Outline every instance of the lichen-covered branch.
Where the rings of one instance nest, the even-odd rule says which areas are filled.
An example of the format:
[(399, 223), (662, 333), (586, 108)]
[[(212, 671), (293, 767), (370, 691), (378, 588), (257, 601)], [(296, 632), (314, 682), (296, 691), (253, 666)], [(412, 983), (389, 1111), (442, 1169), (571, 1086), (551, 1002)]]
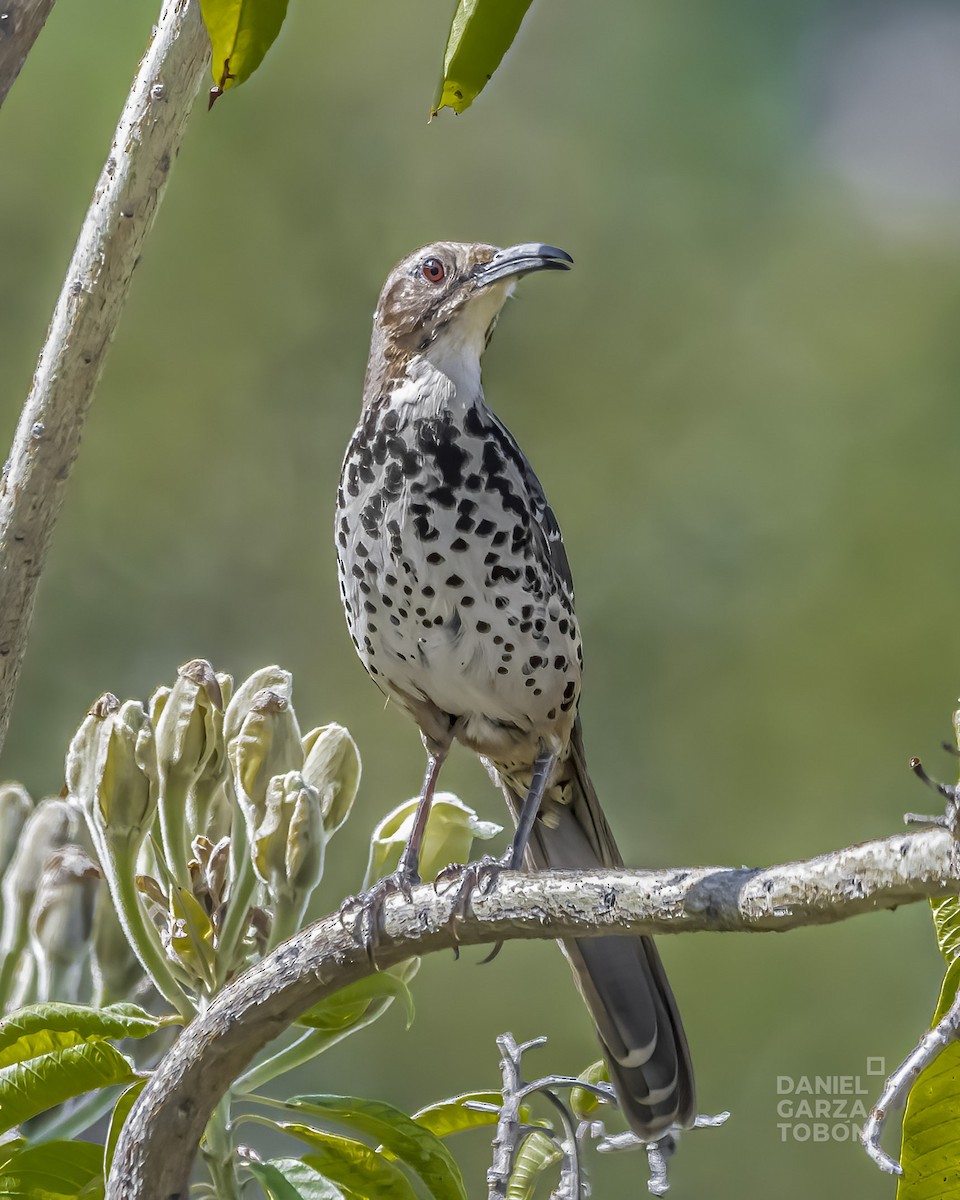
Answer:
[[(781, 931), (833, 921), (960, 891), (960, 847), (948, 831), (937, 829), (867, 842), (812, 859), (763, 869), (700, 868), (653, 871), (554, 872), (535, 875), (505, 873), (490, 895), (475, 895), (470, 912), (451, 930), (456, 888), (437, 894), (429, 884), (414, 889), (410, 903), (398, 895), (387, 899), (378, 963), (384, 969), (410, 957), (460, 945), (488, 944), (503, 939), (598, 936), (611, 931), (658, 934), (698, 931)], [(168, 1200), (185, 1196), (191, 1159), (210, 1114), (230, 1084), (260, 1049), (284, 1030), (304, 1009), (374, 970), (349, 928), (335, 914), (300, 932), (218, 995), (207, 1011), (191, 1022), (158, 1068), (123, 1129), (107, 1189), (107, 1200)]]
[(139, 66), (69, 266), (0, 483), (0, 750), (4, 740), (27, 640), (36, 591), (96, 383), (127, 296), (131, 279), (163, 194), (189, 112), (209, 65), (209, 40), (200, 19), (197, 0), (165, 0), (149, 47)]

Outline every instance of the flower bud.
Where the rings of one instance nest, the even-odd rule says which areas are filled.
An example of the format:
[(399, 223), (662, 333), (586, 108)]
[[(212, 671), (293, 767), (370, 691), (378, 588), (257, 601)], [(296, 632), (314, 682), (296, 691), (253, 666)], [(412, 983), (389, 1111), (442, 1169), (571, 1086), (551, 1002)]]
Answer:
[(273, 690), (264, 689), (254, 695), (238, 732), (228, 747), (239, 802), (245, 814), (251, 837), (263, 818), (265, 797), (269, 781), (275, 776), (298, 770), (303, 766), (303, 751), (300, 741), (300, 734), (293, 708), (288, 698)]
[(155, 727), (157, 756), (162, 790), (167, 781), (174, 777), (182, 788), (190, 788), (208, 769), (212, 760), (215, 768), (223, 763), (223, 701), (219, 682), (210, 663), (196, 658), (179, 669), (177, 681), (158, 713)]
[(358, 790), (361, 774), (361, 763), (358, 749), (348, 730), (337, 724), (330, 724), (310, 731), (302, 740), (305, 757), (302, 773), (307, 782), (319, 791), (325, 832), (328, 838), (341, 827), (348, 817)]
[(298, 894), (307, 899), (321, 878), (324, 854), (324, 828), (320, 796), (316, 789), (308, 784), (301, 773), (293, 771), (271, 779), (265, 795), (264, 815), (252, 839), (253, 860), (257, 874), (266, 885), (271, 897)]
[(77, 816), (68, 801), (58, 798), (49, 798), (40, 802), (25, 822), (19, 843), (3, 882), (4, 912), (5, 919), (3, 941), (4, 949), (11, 945), (8, 926), (15, 913), (22, 913), (26, 918), (33, 903), (38, 883), (47, 862), (54, 853), (72, 840), (76, 830)]
[(277, 693), (289, 702), (292, 698), (292, 674), (276, 666), (269, 666), (260, 669), (247, 678), (234, 690), (231, 682), (232, 695), (227, 703), (224, 720), (224, 736), (228, 744), (237, 736), (257, 694), (266, 689)]
[(66, 778), (69, 791), (80, 803), (96, 846), (102, 857), (106, 843), (139, 846), (153, 822), (157, 799), (156, 759), (153, 732), (147, 712), (138, 701), (129, 701), (122, 705), (109, 693), (93, 706), (71, 742), (66, 759)]
[(41, 1001), (60, 1000), (75, 1001), (83, 962), (86, 957), (92, 929), (94, 906), (99, 887), (100, 873), (96, 865), (80, 847), (68, 844), (48, 858), (40, 877), (30, 916), (30, 934), (38, 969), (38, 997)]
[(20, 784), (9, 782), (0, 784), (0, 879), (4, 875), (15, 853), (25, 823), (33, 807), (32, 801), (27, 791)]
[[(479, 819), (475, 811), (450, 792), (439, 792), (434, 796), (420, 853), (419, 872), (423, 880), (433, 880), (443, 868), (452, 863), (463, 863), (469, 860), (474, 839), (489, 840), (502, 831), (502, 826)], [(396, 869), (403, 849), (412, 830), (418, 799), (414, 798), (397, 807), (378, 824), (373, 832), (364, 888)]]

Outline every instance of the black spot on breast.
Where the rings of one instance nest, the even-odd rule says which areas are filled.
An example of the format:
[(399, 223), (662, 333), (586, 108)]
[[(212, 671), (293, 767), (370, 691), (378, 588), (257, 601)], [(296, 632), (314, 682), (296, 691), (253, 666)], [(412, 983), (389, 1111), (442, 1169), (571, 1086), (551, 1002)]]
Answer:
[(450, 587), (457, 588), (463, 586), (464, 580), (459, 575), (453, 574), (445, 580), (446, 585)]
[(483, 437), (487, 429), (487, 425), (483, 420), (479, 411), (475, 406), (468, 409), (464, 419), (464, 428), (470, 434), (477, 437)]
[(462, 552), (468, 550), (468, 543), (463, 538), (457, 537), (450, 545), (450, 550), (457, 552)]
[(492, 568), (490, 577), (493, 582), (497, 582), (502, 579), (508, 582), (516, 582), (519, 576), (519, 570), (501, 565), (497, 565)]
[(412, 450), (404, 453), (400, 463), (400, 465), (403, 475), (409, 478), (420, 473), (423, 467), (423, 457), (417, 452)]
[(440, 506), (446, 509), (454, 508), (455, 502), (455, 495), (449, 486), (442, 486), (431, 489), (427, 494), (429, 498), (433, 500)]
[(488, 441), (484, 443), (481, 460), (483, 470), (490, 475), (498, 475), (504, 464), (504, 459), (496, 447), (492, 442)]
[[(426, 556), (426, 561), (434, 566), (442, 563), (446, 560), (441, 553), (434, 551)], [(426, 587), (423, 592), (426, 594)]]
[[(479, 491), (481, 488), (483, 483), (482, 478), (479, 474), (471, 473), (465, 478), (464, 485), (469, 491)], [(351, 493), (355, 495), (357, 493)]]
[(476, 534), (481, 537), (486, 537), (492, 534), (496, 531), (496, 525), (488, 519), (482, 519), (476, 527)]

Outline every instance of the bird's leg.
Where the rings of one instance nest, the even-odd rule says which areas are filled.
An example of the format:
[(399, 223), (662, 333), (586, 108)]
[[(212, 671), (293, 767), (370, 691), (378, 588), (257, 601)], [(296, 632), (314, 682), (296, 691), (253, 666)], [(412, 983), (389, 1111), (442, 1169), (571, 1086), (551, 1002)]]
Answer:
[[(549, 781), (555, 767), (558, 755), (556, 751), (543, 749), (535, 760), (529, 789), (521, 807), (513, 840), (507, 853), (501, 858), (486, 857), (463, 868), (449, 867), (438, 875), (438, 882), (445, 876), (458, 878), (457, 889), (451, 912), (451, 924), (465, 915), (470, 898), (476, 889), (486, 893), (494, 886), (503, 870), (517, 870), (521, 865)], [(500, 951), (503, 943), (497, 943), (492, 952), (482, 962), (491, 961)]]
[(418, 870), (420, 853), (439, 774), (448, 749), (434, 750), (427, 746), (428, 763), (412, 827), (397, 868), (393, 873), (377, 881), (364, 892), (343, 902), (340, 908), (341, 922), (350, 913), (360, 909), (354, 921), (354, 937), (366, 950), (369, 958), (373, 961), (380, 938), (384, 905), (388, 896), (399, 893), (409, 902), (412, 887), (421, 881)]
[(409, 888), (420, 881), (418, 870), (420, 853), (441, 767), (446, 757), (447, 751), (438, 752), (428, 749), (428, 760), (422, 788), (411, 831), (401, 856), (396, 875), (401, 884), (401, 891), (406, 884), (406, 894), (409, 899)]
[(538, 814), (548, 782), (557, 761), (557, 751), (544, 749), (535, 760), (530, 786), (517, 820), (516, 830), (507, 861), (505, 863), (506, 869), (517, 870), (520, 866)]

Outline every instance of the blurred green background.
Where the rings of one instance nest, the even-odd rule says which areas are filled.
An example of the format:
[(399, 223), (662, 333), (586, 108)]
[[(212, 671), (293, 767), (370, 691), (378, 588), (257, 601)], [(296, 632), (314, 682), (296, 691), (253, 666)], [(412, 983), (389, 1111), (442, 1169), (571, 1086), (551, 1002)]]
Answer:
[[(903, 810), (937, 808), (905, 768), (912, 753), (948, 779), (955, 767), (939, 750), (960, 685), (955, 516), (960, 294), (960, 13), (953, 4), (774, 0), (617, 0), (600, 8), (569, 0), (535, 4), (494, 82), (466, 115), (426, 122), (452, 5), (420, 0), (324, 5), (299, 0), (259, 75), (207, 113), (198, 105), (105, 372), (47, 569), (2, 770), (40, 793), (62, 785), (62, 750), (91, 700), (104, 689), (142, 698), (196, 654), (239, 676), (273, 660), (295, 671), (297, 708), (305, 728), (334, 718), (350, 726), (365, 758), (361, 798), (329, 864), (320, 909), (330, 909), (362, 879), (368, 831), (384, 811), (418, 790), (422, 762), (415, 728), (383, 702), (355, 659), (339, 610), (330, 525), (341, 455), (357, 416), (372, 311), (383, 277), (398, 257), (432, 238), (554, 242), (577, 259), (570, 276), (529, 279), (501, 323), (486, 362), (486, 394), (535, 462), (563, 526), (577, 583), (587, 665), (583, 713), (593, 774), (630, 864), (767, 864), (898, 831)], [(864, 1075), (868, 1055), (895, 1065), (928, 1023), (941, 974), (926, 907), (781, 936), (688, 936), (662, 946), (696, 1057), (702, 1111), (733, 1110), (726, 1128), (687, 1136), (672, 1169), (673, 1196), (808, 1196), (814, 1186), (845, 1197), (893, 1196), (893, 1187), (850, 1142), (804, 1143), (777, 1131), (777, 1076)], [(146, 0), (59, 4), (0, 115), (0, 432), (8, 442), (80, 222), (157, 5)], [(554, 946), (513, 943), (491, 967), (435, 956), (414, 983), (419, 1015), (408, 1035), (397, 1013), (323, 1057), (304, 1087), (379, 1096), (410, 1109), (459, 1090), (496, 1086), (496, 1033), (551, 1038), (531, 1067), (576, 1071), (596, 1056), (592, 1033)], [(459, 754), (443, 780), (488, 817), (503, 819), (502, 804), (476, 764)], [(597, 1196), (642, 1195), (642, 1162), (629, 1156), (596, 1165)], [(480, 1138), (459, 1147), (480, 1196), (488, 1151)]]

